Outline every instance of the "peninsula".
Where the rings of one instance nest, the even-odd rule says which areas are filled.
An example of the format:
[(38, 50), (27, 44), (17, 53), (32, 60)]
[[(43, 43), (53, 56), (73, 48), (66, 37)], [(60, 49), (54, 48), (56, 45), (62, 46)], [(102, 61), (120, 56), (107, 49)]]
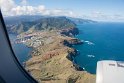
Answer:
[(34, 21), (26, 22), (20, 22), (16, 24), (7, 27), (9, 32), (19, 34), (17, 37), (16, 42), (22, 43), (28, 46), (33, 48), (31, 55), (31, 58), (27, 61), (25, 63), (25, 67), (26, 69), (38, 82), (43, 83), (95, 83), (95, 75), (91, 74), (87, 72), (81, 67), (75, 63), (74, 58), (78, 55), (78, 51), (72, 47), (75, 45), (83, 44), (83, 41), (81, 41), (73, 36), (79, 34), (79, 31), (77, 27), (76, 29), (76, 24), (71, 20), (65, 17), (46, 17)]

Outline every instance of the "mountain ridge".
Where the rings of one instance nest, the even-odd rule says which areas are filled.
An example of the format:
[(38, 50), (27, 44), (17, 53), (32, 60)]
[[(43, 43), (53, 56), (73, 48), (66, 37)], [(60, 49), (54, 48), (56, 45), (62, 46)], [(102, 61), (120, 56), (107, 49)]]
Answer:
[(76, 24), (70, 20), (65, 17), (45, 17), (47, 18), (42, 18), (32, 21), (21, 21), (16, 24), (10, 24), (12, 25), (8, 24), (7, 27), (7, 29), (9, 33), (14, 33), (19, 34), (27, 31), (31, 29), (36, 31), (39, 30), (51, 30), (58, 29), (56, 30), (63, 29), (72, 28), (76, 28)]
[(63, 16), (46, 16), (34, 15), (26, 16), (28, 15), (24, 15), (22, 16), (15, 16), (7, 17), (3, 18), (5, 19), (6, 26), (9, 33), (20, 34), (20, 33), (28, 31), (29, 29), (34, 30), (44, 30), (48, 29), (46, 30), (59, 29), (72, 28), (76, 28), (76, 24), (83, 23), (94, 23), (95, 21), (85, 19), (75, 18)]

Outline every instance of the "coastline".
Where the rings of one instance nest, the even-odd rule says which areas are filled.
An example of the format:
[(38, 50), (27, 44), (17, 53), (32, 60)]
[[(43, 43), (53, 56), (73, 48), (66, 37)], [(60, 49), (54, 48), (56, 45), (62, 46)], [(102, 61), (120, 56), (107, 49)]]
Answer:
[[(25, 66), (28, 72), (35, 78), (40, 82), (46, 83), (47, 82), (52, 82), (57, 83), (59, 81), (64, 83), (71, 80), (75, 80), (75, 83), (80, 82), (85, 82), (85, 79), (88, 79), (89, 82), (86, 83), (90, 83), (91, 80), (95, 83), (95, 75), (90, 74), (87, 72), (82, 70), (85, 70), (75, 63), (74, 58), (74, 57), (77, 56), (78, 51), (71, 46), (74, 45), (83, 44), (83, 42), (76, 38), (74, 38), (74, 35), (78, 34), (77, 32), (73, 34), (69, 34), (70, 32), (72, 33), (73, 31), (74, 30), (70, 29), (67, 30), (62, 30), (57, 31), (55, 30), (51, 31), (47, 31), (43, 32), (42, 37), (41, 34), (34, 37), (33, 36), (33, 41), (31, 40), (27, 40), (29, 41), (23, 42), (23, 43), (30, 47), (32, 47), (34, 49), (31, 54), (32, 56), (29, 60), (25, 62)], [(39, 38), (40, 40), (38, 42), (42, 40), (42, 42), (40, 43), (37, 44), (39, 45), (33, 44), (35, 39), (36, 40), (39, 40), (35, 38)], [(89, 76), (85, 78), (83, 78), (81, 77), (84, 76)], [(45, 77), (43, 77), (44, 75), (45, 73)], [(64, 76), (66, 77), (63, 78), (63, 76)], [(62, 78), (61, 76), (59, 75), (62, 75)], [(50, 75), (50, 79), (49, 77)], [(66, 32), (63, 32), (64, 31)], [(43, 42), (44, 41), (46, 42)], [(71, 73), (68, 73), (69, 72)]]

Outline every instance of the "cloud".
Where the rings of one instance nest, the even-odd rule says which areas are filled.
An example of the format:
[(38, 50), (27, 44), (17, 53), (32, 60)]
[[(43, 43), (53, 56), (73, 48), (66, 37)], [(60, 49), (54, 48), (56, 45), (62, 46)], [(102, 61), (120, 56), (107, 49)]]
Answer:
[(1, 9), (4, 16), (9, 16), (22, 15), (31, 15), (44, 13), (42, 12), (45, 10), (45, 6), (44, 5), (34, 6), (27, 5), (27, 0), (22, 0), (21, 4), (20, 5), (14, 4), (16, 3), (12, 0), (0, 0)]
[(13, 0), (0, 0), (0, 7), (2, 11), (2, 13), (6, 15), (7, 14), (9, 14), (9, 11), (12, 11), (10, 10), (16, 6), (16, 5)]
[(88, 19), (91, 19), (99, 21), (111, 21), (109, 20), (113, 21), (117, 21), (115, 20), (120, 21), (124, 21), (124, 15), (122, 14), (106, 14), (102, 12), (98, 11), (94, 11), (89, 14), (82, 15), (72, 12), (74, 11), (63, 9), (58, 9), (60, 8), (56, 9), (48, 9), (43, 5), (34, 6), (28, 5), (28, 1), (26, 0), (22, 0), (20, 4), (18, 5), (13, 1), (15, 0), (0, 0), (0, 4), (2, 12), (4, 16), (9, 16), (24, 15), (44, 15), (59, 16), (63, 16), (76, 17)]
[(96, 11), (95, 11), (91, 13), (91, 17), (99, 19), (104, 18), (104, 19), (108, 19), (110, 17), (102, 12)]
[(23, 5), (27, 5), (27, 0), (22, 0), (21, 4)]
[(11, 15), (32, 15), (44, 13), (42, 12), (45, 11), (45, 7), (42, 5), (40, 5), (36, 7), (30, 6), (16, 6), (16, 7), (11, 9)]
[[(27, 5), (28, 1), (27, 3), (27, 0), (22, 0), (21, 4), (20, 5), (14, 4), (16, 3), (12, 0), (0, 0), (1, 9), (4, 16), (8, 16), (23, 15), (44, 15), (59, 16), (70, 16), (72, 17), (77, 16), (71, 11), (69, 10), (55, 9), (50, 10), (52, 9), (46, 9), (46, 7), (44, 5), (34, 6)], [(7, 4), (5, 3), (8, 2)]]
[(111, 16), (111, 18), (120, 20), (124, 20), (124, 15), (117, 14), (113, 14), (115, 15)]
[(52, 10), (47, 10), (42, 14), (46, 15), (57, 16), (69, 16), (74, 17), (75, 15), (72, 11), (68, 10), (56, 9)]
[(124, 15), (122, 14), (108, 14), (101, 12), (97, 11), (93, 11), (91, 14), (87, 15), (83, 15), (83, 18), (96, 20), (99, 21), (124, 21)]

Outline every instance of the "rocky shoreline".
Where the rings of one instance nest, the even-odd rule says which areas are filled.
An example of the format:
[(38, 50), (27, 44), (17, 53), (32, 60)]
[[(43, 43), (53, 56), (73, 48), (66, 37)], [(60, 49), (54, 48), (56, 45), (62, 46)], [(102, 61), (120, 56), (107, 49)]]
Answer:
[[(89, 73), (85, 71), (81, 71), (84, 69), (82, 68), (74, 62), (74, 58), (76, 57), (78, 52), (77, 51), (76, 49), (72, 48), (72, 44), (73, 45), (83, 44), (83, 42), (76, 38), (74, 38), (74, 35), (76, 35), (79, 33), (77, 28), (72, 29), (68, 28), (70, 29), (60, 30), (52, 30), (50, 31), (34, 32), (38, 35), (33, 36), (29, 39), (24, 42), (23, 43), (30, 47), (33, 47), (34, 50), (32, 52), (32, 58), (31, 58), (27, 61), (26, 61), (25, 65), (26, 69), (34, 78), (38, 80), (38, 82), (47, 83), (83, 83), (95, 83), (95, 75), (89, 74)], [(37, 34), (40, 33), (42, 34)]]
[(40, 17), (34, 16), (30, 15), (32, 16), (22, 16), (10, 18), (6, 18), (7, 29), (8, 33), (17, 34), (21, 34), (17, 36), (17, 38), (14, 43), (22, 43), (26, 45), (29, 47), (33, 48), (33, 50), (31, 54), (31, 58), (25, 62), (25, 65), (24, 65), (26, 69), (39, 83), (95, 83), (95, 75), (89, 73), (81, 70), (85, 70), (78, 65), (77, 65), (74, 59), (78, 54), (78, 52), (77, 50), (73, 48), (73, 45), (83, 44), (83, 41), (81, 41), (73, 36), (79, 34), (79, 31), (77, 27), (76, 29), (76, 23), (80, 23), (79, 22), (83, 23), (92, 22), (88, 20), (87, 20), (62, 16), (53, 17), (53, 16), (48, 17), (44, 16), (42, 17), (41, 15)]

